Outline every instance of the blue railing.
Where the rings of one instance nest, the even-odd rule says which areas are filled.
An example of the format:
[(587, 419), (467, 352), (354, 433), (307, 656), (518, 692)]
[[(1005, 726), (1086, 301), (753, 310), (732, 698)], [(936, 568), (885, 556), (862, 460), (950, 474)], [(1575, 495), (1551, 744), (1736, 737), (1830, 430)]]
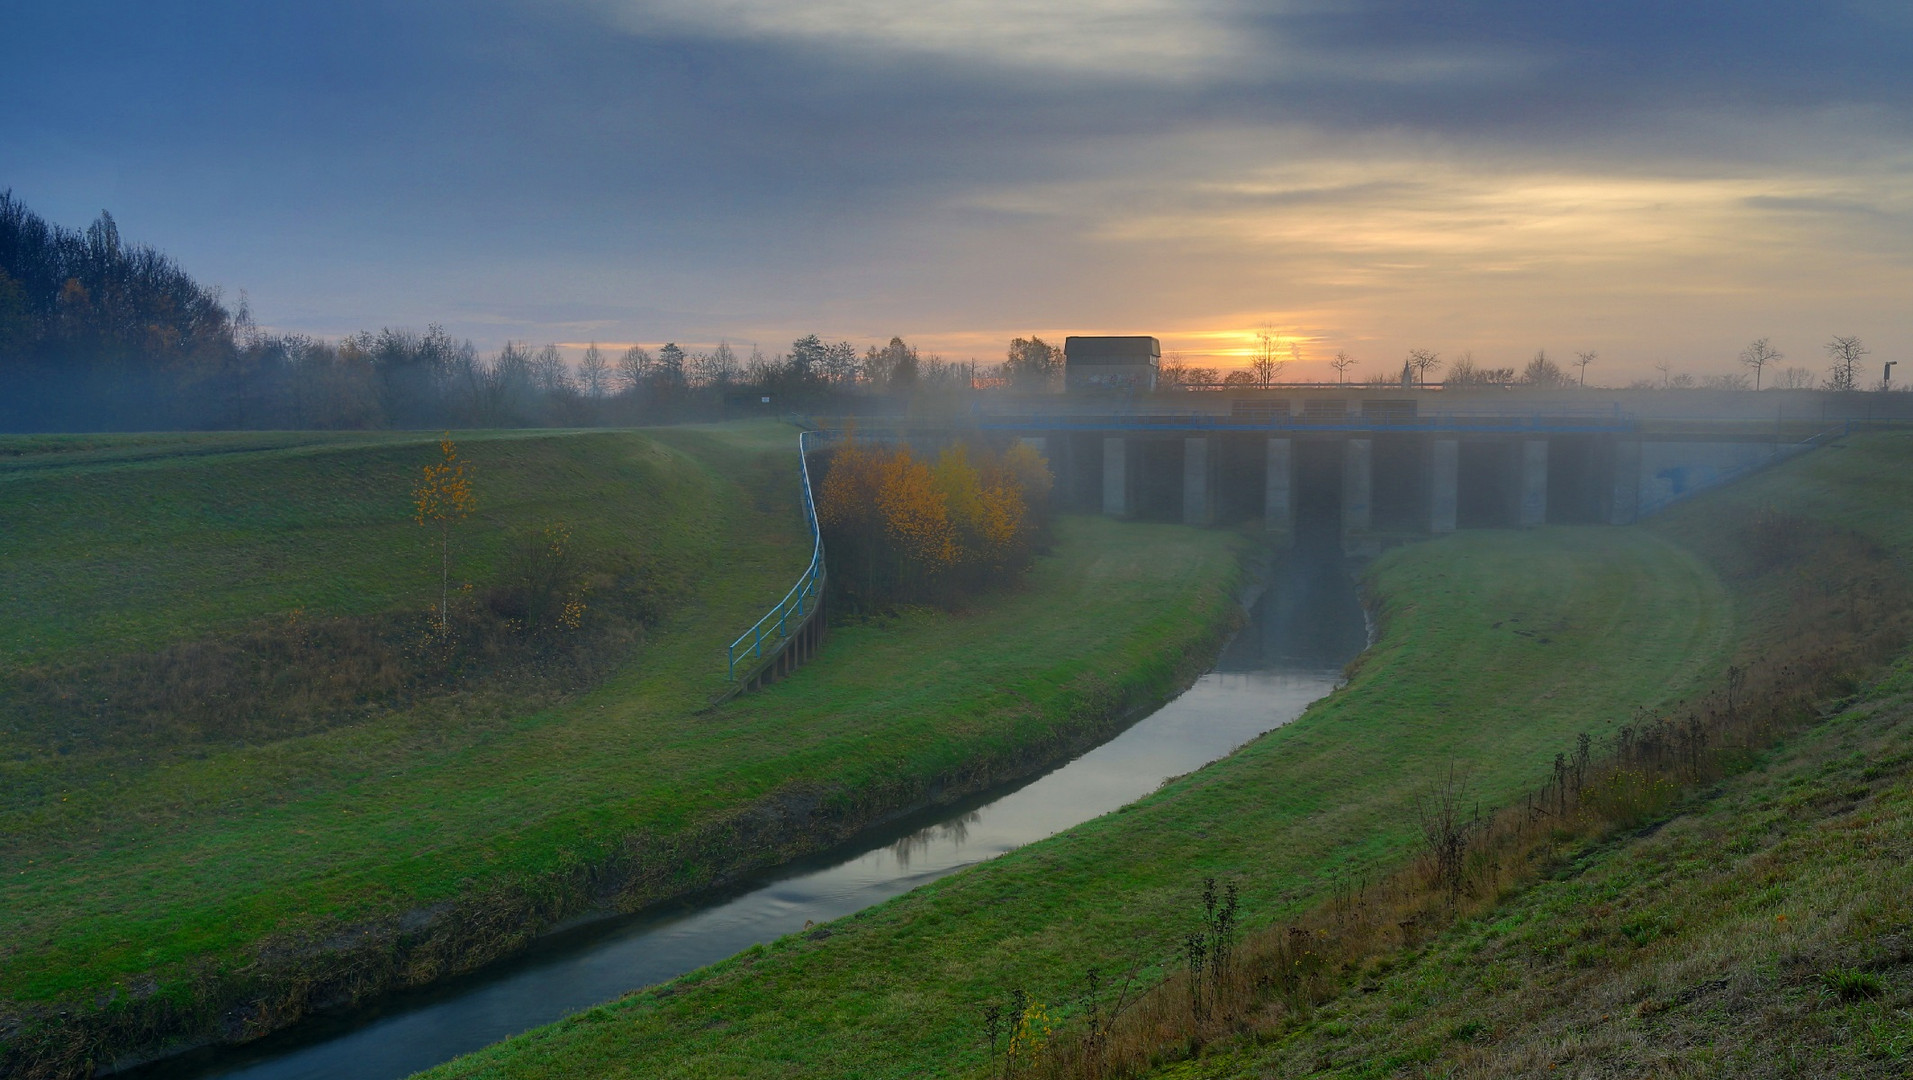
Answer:
[(825, 437), (823, 432), (805, 431), (799, 437), (803, 511), (813, 540), (811, 559), (803, 575), (783, 599), (727, 648), (727, 681), (735, 681), (740, 660), (753, 667), (785, 646), (815, 612), (823, 597), (825, 578), (824, 552), (808, 465), (809, 444), (813, 437)]

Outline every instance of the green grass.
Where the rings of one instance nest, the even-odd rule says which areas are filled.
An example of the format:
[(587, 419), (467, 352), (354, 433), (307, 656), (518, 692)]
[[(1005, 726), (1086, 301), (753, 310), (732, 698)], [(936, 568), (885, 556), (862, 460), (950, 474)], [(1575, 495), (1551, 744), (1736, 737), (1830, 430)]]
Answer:
[[(1603, 839), (1563, 855), (1554, 873), (1481, 917), (1453, 927), (1421, 950), (1395, 956), (1373, 969), (1363, 993), (1344, 993), (1267, 1047), (1219, 1046), (1211, 1056), (1161, 1068), (1161, 1080), (1240, 1077), (1537, 1076), (1903, 1077), (1913, 1073), (1913, 658), (1904, 657), (1847, 700), (1830, 703), (1825, 718), (1711, 790), (1693, 793), (1663, 826)], [(1907, 571), (1913, 555), (1913, 437), (1875, 433), (1828, 448), (1681, 507), (1652, 525), (1730, 570), (1743, 569), (1747, 511), (1769, 507), (1853, 531)], [(1736, 602), (1750, 618), (1768, 618), (1793, 589), (1837, 589), (1843, 566), (1793, 567), (1778, 597), (1737, 588)], [(1755, 641), (1786, 636), (1780, 628), (1757, 626)]]
[(1454, 927), (1429, 946), (1376, 972), (1366, 993), (1343, 995), (1318, 1010), (1301, 1028), (1260, 1051), (1234, 1048), (1158, 1070), (1161, 1080), (1320, 1076), (1339, 1078), (1434, 1075), (1499, 1077), (1643, 1075), (1754, 1078), (1820, 1076), (1899, 1078), (1913, 1071), (1913, 683), (1913, 666), (1905, 664), (1821, 726), (1795, 739), (1761, 769), (1732, 779), (1647, 837), (1626, 837), (1569, 854), (1559, 872), (1481, 918)]
[(1452, 761), (1468, 764), (1485, 799), (1506, 796), (1535, 779), (1578, 731), (1603, 732), (1641, 706), (1687, 693), (1725, 664), (1737, 640), (1729, 602), (1716, 578), (1694, 557), (1642, 530), (1552, 529), (1530, 533), (1468, 533), (1390, 553), (1371, 573), (1385, 631), (1350, 684), (1289, 725), (1134, 805), (831, 925), (829, 938), (794, 936), (677, 980), (441, 1066), (430, 1077), (642, 1076), (647, 1077), (898, 1077), (965, 1073), (983, 1062), (977, 1003), (1019, 986), (1052, 1005), (1074, 996), (1089, 965), (1109, 972), (1164, 960), (1193, 923), (1196, 890), (1204, 873), (1240, 881), (1250, 925), (1268, 922), (1319, 899), (1336, 882), (1397, 864), (1412, 844), (1411, 798)]
[[(221, 631), (294, 610), (340, 615), (424, 607), (437, 599), (436, 535), (413, 522), (409, 493), (421, 467), (436, 455), (436, 436), (387, 434), (326, 437), (302, 433), (280, 435), (106, 436), (0, 441), (0, 653), (15, 663), (123, 651)], [(457, 441), (478, 477), (479, 513), (457, 531), (458, 570), (469, 580), (487, 580), (509, 530), (565, 521), (585, 549), (634, 549), (676, 565), (691, 562), (726, 534), (722, 518), (707, 515), (715, 479), (659, 442), (603, 433), (556, 436), (520, 433), (461, 433)], [(49, 453), (47, 443), (73, 448)]]
[[(919, 799), (940, 779), (1000, 776), (1108, 725), (1124, 704), (1158, 697), (1197, 670), (1232, 612), (1242, 541), (1228, 533), (1063, 518), (1055, 549), (1017, 586), (960, 615), (919, 614), (834, 632), (818, 660), (772, 688), (707, 711), (722, 678), (722, 646), (793, 580), (805, 554), (794, 504), (794, 439), (788, 428), (466, 438), (489, 514), (533, 520), (560, 513), (581, 535), (677, 551), (691, 597), (649, 635), (631, 664), (598, 687), (526, 713), (503, 697), (441, 700), (295, 739), (208, 748), (202, 756), (76, 779), (70, 790), (9, 812), (0, 826), (0, 999), (91, 1005), (107, 990), (150, 986), (185, 1003), (211, 985), (267, 994), (246, 965), (287, 955), (348, 925), (394, 928), (405, 911), (558, 916), (582, 899), (592, 867), (629, 871), (628, 904), (697, 886), (717, 872), (782, 859), (878, 812)], [(405, 470), (433, 448), (413, 439), (276, 441), (223, 454), (155, 456), (52, 466), (0, 485), (49, 541), (16, 579), (33, 582), (3, 619), (42, 622), (36, 640), (74, 650), (162, 642), (167, 632), (211, 632), (297, 605), (422, 604), (430, 593), (404, 503)], [(730, 825), (758, 804), (797, 791), (821, 803), (815, 830), (758, 848), (727, 846)], [(168, 614), (121, 622), (107, 593), (68, 571), (124, 557), (175, 585), (145, 585)], [(317, 591), (284, 596), (245, 573), (263, 546), (302, 560), (300, 572), (272, 570)], [(428, 978), (461, 958), (413, 955), (399, 981)], [(220, 545), (202, 542), (190, 527), (196, 515), (229, 522)], [(84, 514), (62, 506), (61, 490), (91, 486)], [(111, 557), (93, 554), (94, 532), (117, 536)], [(474, 563), (484, 558), (477, 526), (468, 530)]]

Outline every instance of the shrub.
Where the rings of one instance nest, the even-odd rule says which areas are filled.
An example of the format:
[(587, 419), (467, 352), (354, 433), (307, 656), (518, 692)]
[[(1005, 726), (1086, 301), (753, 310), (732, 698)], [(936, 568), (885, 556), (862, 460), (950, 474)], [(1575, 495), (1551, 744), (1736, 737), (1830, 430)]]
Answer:
[(1006, 580), (1027, 567), (1047, 524), (1044, 513), (1051, 483), (1046, 461), (1021, 443), (1002, 453), (955, 444), (931, 462), (919, 458), (907, 447), (874, 447), (852, 441), (832, 454), (817, 506), (835, 594), (853, 610), (874, 611), (912, 602), (950, 606), (968, 594)]

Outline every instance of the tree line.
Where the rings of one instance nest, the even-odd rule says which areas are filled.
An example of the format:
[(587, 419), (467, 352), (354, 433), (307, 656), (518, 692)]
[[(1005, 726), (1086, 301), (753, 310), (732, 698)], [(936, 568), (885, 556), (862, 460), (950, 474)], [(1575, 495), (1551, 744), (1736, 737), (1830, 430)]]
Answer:
[[(1849, 391), (1894, 389), (1888, 364), (1874, 380), (1864, 363), (1872, 351), (1858, 336), (1835, 335), (1821, 347), (1827, 365), (1824, 374), (1803, 366), (1780, 366), (1785, 357), (1766, 336), (1753, 341), (1734, 358), (1741, 371), (1696, 376), (1678, 371), (1671, 360), (1657, 360), (1652, 366), (1656, 376), (1629, 381), (1626, 390), (1758, 390), (1765, 389)], [(1586, 387), (1588, 368), (1599, 360), (1598, 351), (1576, 351), (1572, 360), (1558, 361), (1542, 348), (1521, 368), (1480, 364), (1469, 350), (1451, 358), (1426, 348), (1409, 349), (1399, 368), (1352, 380), (1349, 373), (1361, 363), (1346, 351), (1338, 351), (1329, 364), (1338, 384), (1383, 388), (1440, 386), (1445, 389), (1485, 388), (1552, 390)], [(1291, 361), (1300, 361), (1299, 345), (1263, 330), (1257, 334), (1248, 367), (1232, 371), (1187, 364), (1178, 353), (1167, 356), (1159, 372), (1158, 391), (1279, 387)]]
[(925, 355), (899, 337), (864, 348), (807, 334), (780, 354), (739, 353), (727, 343), (696, 351), (671, 342), (657, 348), (587, 349), (575, 368), (554, 345), (509, 344), (489, 355), (433, 324), (423, 332), (389, 328), (332, 339), (266, 332), (254, 322), (243, 294), (235, 306), (154, 247), (125, 242), (109, 212), (81, 231), (46, 222), (7, 191), (0, 191), (0, 431), (62, 430), (564, 426), (668, 422), (807, 408), (859, 413), (874, 399), (951, 397), (994, 388), (1042, 389), (1055, 383), (1063, 352), (1035, 337), (1014, 339), (1001, 362), (985, 365)]

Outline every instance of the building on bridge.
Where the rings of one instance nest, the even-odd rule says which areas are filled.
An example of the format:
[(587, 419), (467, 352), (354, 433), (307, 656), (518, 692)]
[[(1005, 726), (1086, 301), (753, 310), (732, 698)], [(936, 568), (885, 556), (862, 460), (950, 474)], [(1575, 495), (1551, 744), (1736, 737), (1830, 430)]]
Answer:
[(1065, 389), (1070, 392), (1119, 391), (1153, 391), (1156, 387), (1161, 355), (1159, 339), (1149, 336), (1069, 336), (1065, 342)]

